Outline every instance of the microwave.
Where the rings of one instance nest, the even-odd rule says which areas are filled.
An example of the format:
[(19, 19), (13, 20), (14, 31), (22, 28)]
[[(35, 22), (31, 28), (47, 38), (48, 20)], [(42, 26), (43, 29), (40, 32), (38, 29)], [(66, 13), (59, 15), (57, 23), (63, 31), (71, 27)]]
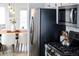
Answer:
[(64, 24), (62, 25), (71, 24), (77, 24), (77, 8), (70, 8), (68, 9), (59, 9), (58, 12), (58, 24)]

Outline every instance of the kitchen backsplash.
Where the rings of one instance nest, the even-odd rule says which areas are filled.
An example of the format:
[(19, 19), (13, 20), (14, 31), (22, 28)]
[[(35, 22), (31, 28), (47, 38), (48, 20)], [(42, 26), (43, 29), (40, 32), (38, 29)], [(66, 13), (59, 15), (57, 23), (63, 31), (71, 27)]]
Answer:
[(66, 31), (70, 32), (68, 31), (74, 31), (79, 32), (79, 28), (74, 27), (66, 26)]

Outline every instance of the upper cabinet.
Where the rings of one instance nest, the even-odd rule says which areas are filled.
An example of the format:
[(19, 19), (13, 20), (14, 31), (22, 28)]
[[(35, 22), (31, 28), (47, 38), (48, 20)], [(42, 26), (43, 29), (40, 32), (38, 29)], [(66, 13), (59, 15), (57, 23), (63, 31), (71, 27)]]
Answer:
[(77, 5), (77, 27), (79, 27), (79, 5)]
[(56, 3), (45, 3), (45, 6), (42, 8), (50, 8), (53, 9), (51, 8), (56, 9), (57, 5)]
[(61, 24), (65, 24), (65, 9), (58, 9), (58, 23)]

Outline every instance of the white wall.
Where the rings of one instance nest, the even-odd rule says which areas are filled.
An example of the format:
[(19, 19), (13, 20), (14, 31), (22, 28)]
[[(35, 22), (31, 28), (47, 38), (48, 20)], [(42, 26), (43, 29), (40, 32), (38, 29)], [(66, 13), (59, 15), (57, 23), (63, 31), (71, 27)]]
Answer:
[(50, 9), (55, 8), (56, 8), (56, 3), (30, 3), (29, 6), (29, 8), (52, 8)]
[(66, 31), (70, 32), (68, 31), (74, 31), (79, 32), (79, 28), (72, 27), (66, 26)]
[[(16, 22), (16, 28), (19, 28), (20, 22), (20, 13), (19, 15), (21, 9), (22, 10), (27, 10), (27, 4), (25, 3), (14, 3), (16, 4), (11, 4), (15, 6), (15, 10), (16, 20), (17, 24)], [(11, 28), (11, 24), (9, 20), (9, 14), (8, 3), (0, 3), (0, 6), (5, 7), (6, 11), (6, 29), (10, 29)]]
[[(8, 10), (7, 6), (8, 8), (8, 4), (4, 3), (6, 4), (0, 3), (0, 7), (5, 7), (5, 10), (6, 14), (5, 12), (6, 16), (5, 14), (6, 24), (8, 21), (9, 17), (8, 19), (9, 16), (7, 10), (8, 12)], [(8, 24), (5, 25), (7, 26)]]
[(19, 28), (20, 24), (20, 10), (27, 10), (27, 4), (21, 3), (16, 3), (18, 4), (14, 4), (15, 8), (16, 18), (16, 28)]

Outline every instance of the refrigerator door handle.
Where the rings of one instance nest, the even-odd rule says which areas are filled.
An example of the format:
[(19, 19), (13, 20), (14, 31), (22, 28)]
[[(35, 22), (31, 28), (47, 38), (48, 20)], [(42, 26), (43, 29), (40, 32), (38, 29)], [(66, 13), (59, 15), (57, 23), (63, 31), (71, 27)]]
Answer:
[(34, 18), (32, 16), (31, 23), (30, 34), (31, 43), (33, 46), (34, 36)]

